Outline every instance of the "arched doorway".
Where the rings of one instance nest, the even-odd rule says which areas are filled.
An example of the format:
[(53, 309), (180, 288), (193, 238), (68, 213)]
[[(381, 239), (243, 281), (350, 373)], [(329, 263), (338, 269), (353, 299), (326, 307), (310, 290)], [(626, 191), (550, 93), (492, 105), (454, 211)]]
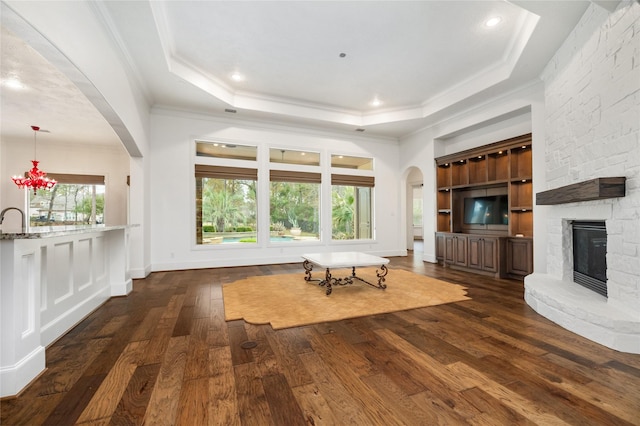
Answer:
[(423, 240), (424, 234), (424, 227), (423, 208), (424, 204), (423, 195), (423, 175), (420, 169), (416, 167), (411, 167), (407, 170), (406, 187), (406, 218), (407, 230), (406, 249), (422, 253), (424, 250), (424, 244)]

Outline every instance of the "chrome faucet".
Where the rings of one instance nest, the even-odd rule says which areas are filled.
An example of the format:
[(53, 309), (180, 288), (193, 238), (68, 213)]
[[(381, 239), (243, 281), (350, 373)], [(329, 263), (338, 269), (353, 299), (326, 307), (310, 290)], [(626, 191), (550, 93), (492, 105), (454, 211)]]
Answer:
[(6, 212), (10, 210), (16, 210), (21, 213), (22, 227), (22, 233), (26, 232), (26, 220), (24, 212), (20, 209), (16, 207), (7, 207), (0, 212), (0, 225), (3, 223)]

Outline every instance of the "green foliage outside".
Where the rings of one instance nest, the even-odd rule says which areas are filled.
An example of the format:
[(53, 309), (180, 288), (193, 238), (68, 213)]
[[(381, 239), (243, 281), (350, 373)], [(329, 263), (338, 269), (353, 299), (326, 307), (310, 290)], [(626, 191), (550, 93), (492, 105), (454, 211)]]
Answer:
[[(63, 184), (59, 183), (50, 190), (38, 190), (34, 196), (30, 191), (30, 217), (32, 226), (56, 224), (90, 224), (92, 217), (93, 189), (94, 185), (70, 184)], [(104, 185), (95, 185), (101, 191), (95, 194), (95, 218), (98, 223), (102, 222), (104, 215)]]
[[(213, 179), (203, 178), (202, 216), (204, 233), (254, 232), (256, 228), (256, 181)], [(303, 237), (319, 238), (319, 215), (320, 185), (312, 183), (278, 182), (270, 182), (270, 230), (282, 235), (295, 227), (301, 228)], [(355, 239), (356, 204), (355, 199), (356, 188), (352, 186), (332, 186), (332, 239)], [(251, 236), (239, 240), (243, 242), (255, 242), (255, 237)]]
[(349, 186), (332, 186), (332, 239), (353, 239), (355, 236), (354, 226), (355, 216), (355, 187)]
[(270, 216), (272, 228), (280, 229), (280, 223), (287, 229), (297, 227), (301, 228), (302, 233), (319, 236), (319, 197), (320, 185), (311, 183), (271, 182), (270, 201)]
[(203, 178), (202, 210), (203, 232), (249, 232), (256, 229), (256, 182), (251, 180), (235, 180)]

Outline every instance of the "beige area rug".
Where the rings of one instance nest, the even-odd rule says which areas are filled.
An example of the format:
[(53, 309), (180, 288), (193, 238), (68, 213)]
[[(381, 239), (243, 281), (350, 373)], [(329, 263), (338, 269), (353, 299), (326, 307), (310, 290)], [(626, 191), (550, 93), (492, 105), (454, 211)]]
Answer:
[[(326, 287), (318, 285), (317, 281), (308, 282), (304, 280), (304, 272), (301, 267), (300, 274), (290, 274), (249, 277), (223, 286), (223, 296), (226, 321), (242, 319), (251, 324), (271, 324), (274, 329), (278, 329), (418, 308), (466, 300), (471, 300), (466, 295), (466, 287), (401, 270), (389, 269), (385, 284), (388, 286), (384, 291), (356, 280), (352, 285), (334, 286), (332, 295), (326, 296)], [(356, 271), (357, 275), (373, 283), (377, 283), (375, 268), (363, 268)], [(351, 269), (331, 270), (333, 276), (337, 278), (345, 277), (351, 275)], [(313, 270), (313, 278), (320, 278), (323, 272)]]

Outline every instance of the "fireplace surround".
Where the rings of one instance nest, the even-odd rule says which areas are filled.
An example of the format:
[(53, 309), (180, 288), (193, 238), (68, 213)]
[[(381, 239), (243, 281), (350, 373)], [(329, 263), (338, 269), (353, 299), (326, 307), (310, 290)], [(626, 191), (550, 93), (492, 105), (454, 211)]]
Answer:
[[(624, 229), (616, 217), (622, 198), (614, 198), (562, 203), (556, 199), (548, 204), (544, 197), (537, 200), (538, 209), (546, 219), (548, 233), (546, 240), (546, 272), (535, 271), (525, 278), (525, 300), (535, 311), (567, 329), (598, 343), (623, 352), (640, 353), (640, 313), (625, 301), (630, 283), (625, 281), (624, 240), (622, 236)], [(574, 229), (576, 225), (585, 225), (588, 230), (586, 240), (578, 244), (588, 247), (592, 239), (591, 255), (604, 256), (604, 271), (600, 270), (596, 275), (605, 283), (606, 296), (574, 281), (574, 267), (584, 261), (574, 259)]]

